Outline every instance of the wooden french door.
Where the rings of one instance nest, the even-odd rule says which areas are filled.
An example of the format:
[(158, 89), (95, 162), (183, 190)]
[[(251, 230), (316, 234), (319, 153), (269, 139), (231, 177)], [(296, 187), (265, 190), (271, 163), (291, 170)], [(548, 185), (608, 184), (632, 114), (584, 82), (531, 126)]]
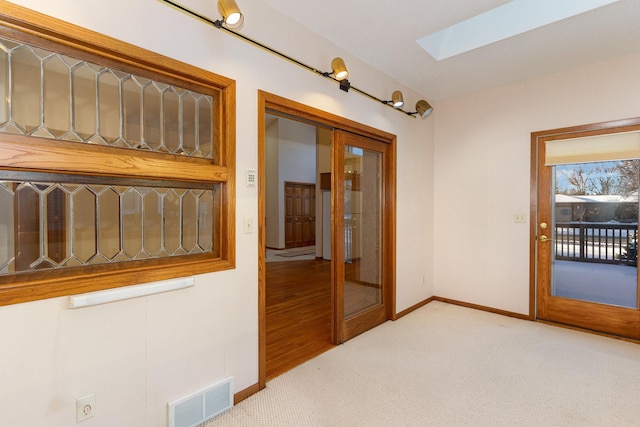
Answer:
[(389, 182), (392, 166), (387, 144), (336, 129), (333, 150), (335, 178), (333, 236), (333, 268), (337, 299), (336, 309), (338, 342), (343, 342), (358, 334), (374, 327), (390, 318), (390, 296), (392, 265), (392, 211), (393, 203)]
[(315, 245), (315, 225), (316, 217), (315, 184), (291, 182), (284, 182), (285, 206), (285, 248), (294, 248)]
[(640, 340), (640, 306), (637, 263), (638, 223), (638, 161), (625, 152), (616, 155), (612, 135), (619, 140), (640, 130), (640, 120), (627, 120), (580, 127), (532, 133), (532, 155), (536, 165), (532, 181), (536, 197), (536, 210), (532, 216), (534, 235), (537, 290), (537, 318)]

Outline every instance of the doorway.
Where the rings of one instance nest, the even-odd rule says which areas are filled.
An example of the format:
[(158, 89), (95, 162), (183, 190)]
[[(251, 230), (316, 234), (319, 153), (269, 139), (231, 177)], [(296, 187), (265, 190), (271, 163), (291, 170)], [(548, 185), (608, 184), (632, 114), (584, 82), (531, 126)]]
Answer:
[(536, 279), (536, 318), (634, 339), (640, 339), (640, 306), (637, 262), (639, 165), (640, 152), (637, 148), (640, 137), (640, 119), (636, 119), (532, 133), (532, 158), (536, 164), (532, 168), (532, 193), (535, 197), (535, 209), (532, 213), (532, 268)]
[[(265, 388), (267, 379), (273, 377), (271, 369), (273, 352), (270, 346), (273, 336), (271, 279), (274, 265), (266, 262), (267, 235), (272, 233), (268, 214), (269, 192), (264, 178), (268, 168), (266, 151), (270, 149), (265, 142), (268, 136), (265, 130), (269, 116), (313, 126), (329, 137), (326, 154), (328, 169), (324, 165), (317, 170), (315, 188), (316, 259), (297, 273), (281, 297), (304, 293), (315, 279), (328, 271), (325, 281), (319, 287), (318, 297), (306, 301), (328, 301), (329, 315), (325, 324), (328, 329), (330, 346), (338, 344), (391, 318), (394, 314), (395, 298), (395, 136), (268, 93), (260, 91), (259, 96), (259, 180), (259, 326), (259, 388)], [(292, 332), (298, 327), (301, 319), (318, 310), (310, 310), (308, 305), (299, 302), (291, 304), (297, 316), (289, 327)], [(293, 352), (302, 346), (290, 343), (286, 347)], [(323, 273), (310, 279), (314, 268), (319, 268)], [(294, 335), (280, 329), (277, 334), (290, 337)], [(291, 183), (312, 183), (308, 180), (291, 180)], [(294, 263), (280, 271), (292, 271)], [(302, 343), (306, 337), (300, 337)]]

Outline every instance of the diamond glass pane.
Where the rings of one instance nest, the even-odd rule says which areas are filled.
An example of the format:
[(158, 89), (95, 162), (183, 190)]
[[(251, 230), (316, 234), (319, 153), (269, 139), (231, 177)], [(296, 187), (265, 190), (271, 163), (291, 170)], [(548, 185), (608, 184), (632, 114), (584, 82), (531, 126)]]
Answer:
[(66, 217), (66, 212), (68, 209), (68, 193), (58, 186), (54, 186), (43, 191), (44, 195), (45, 207), (46, 231), (46, 252), (44, 256), (53, 263), (61, 264), (65, 260), (71, 252), (67, 250), (66, 239), (67, 241), (66, 230), (66, 225), (62, 219)]
[(0, 183), (0, 206), (3, 206), (0, 210), (0, 242), (5, 242), (5, 244), (0, 244), (0, 274), (7, 273), (12, 266), (14, 254), (15, 228), (14, 220), (15, 198), (13, 190), (14, 184)]
[(98, 126), (100, 135), (109, 143), (116, 142), (120, 136), (120, 91), (119, 82), (116, 76), (110, 71), (105, 71), (98, 78), (99, 125)]
[(177, 191), (183, 193), (183, 190), (170, 190), (165, 195), (163, 199), (164, 213), (164, 246), (170, 254), (179, 253), (181, 240), (181, 198)]
[(72, 69), (72, 83), (73, 95), (72, 99), (73, 109), (73, 126), (72, 130), (80, 137), (82, 141), (88, 141), (96, 132), (96, 117), (97, 91), (97, 76), (93, 69), (86, 64), (82, 64)]
[(40, 228), (40, 194), (37, 188), (28, 183), (13, 183), (9, 182), (5, 184), (8, 187), (18, 184), (15, 196), (14, 203), (16, 214), (14, 221), (14, 229), (17, 234), (15, 253), (15, 267), (16, 271), (29, 270), (33, 268), (32, 264), (36, 263), (41, 257), (41, 243), (44, 243), (44, 236)]
[(164, 144), (169, 152), (178, 154), (182, 153), (180, 137), (180, 112), (179, 97), (175, 90), (169, 89), (163, 93), (163, 113), (164, 135)]
[(214, 207), (213, 202), (213, 194), (209, 192), (202, 192), (198, 200), (198, 244), (201, 250), (207, 252), (211, 251), (213, 246), (213, 223), (211, 219), (213, 216), (213, 211)]
[(196, 114), (196, 101), (191, 92), (185, 92), (181, 98), (182, 112), (182, 137), (183, 139), (182, 144), (184, 152), (188, 155), (195, 156), (197, 148), (196, 141), (196, 130), (197, 122), (195, 112)]
[(83, 186), (73, 192), (71, 206), (72, 224), (71, 233), (73, 237), (73, 254), (83, 263), (87, 263), (91, 258), (97, 254), (97, 234), (96, 226), (97, 222), (96, 211), (96, 196), (88, 187)]
[(142, 88), (135, 78), (129, 78), (123, 82), (123, 97), (124, 119), (124, 136), (126, 140), (134, 146), (138, 146), (141, 139), (141, 120), (142, 98)]
[(129, 259), (134, 259), (145, 256), (141, 254), (142, 248), (142, 226), (143, 222), (142, 209), (142, 197), (140, 193), (134, 189), (128, 189), (122, 197), (122, 220), (123, 248), (125, 253)]
[(144, 216), (143, 239), (145, 250), (152, 256), (161, 256), (162, 255), (162, 200), (157, 191), (151, 190), (144, 195)]
[(41, 91), (33, 88), (40, 88), (42, 84), (40, 73), (40, 60), (30, 47), (26, 46), (22, 46), (13, 51), (11, 57), (11, 74), (13, 78), (10, 97), (11, 108), (13, 121), (23, 132), (28, 134), (40, 127), (42, 106)]
[(197, 138), (200, 151), (203, 153), (203, 156), (208, 158), (212, 157), (213, 143), (213, 126), (211, 97), (203, 96), (199, 98), (198, 105), (198, 122), (197, 126), (198, 132), (198, 138)]
[(192, 192), (188, 192), (183, 196), (182, 205), (182, 248), (188, 252), (196, 250), (197, 238), (197, 196)]
[(102, 256), (109, 260), (113, 260), (120, 251), (120, 198), (116, 190), (110, 187), (100, 188), (98, 195), (98, 231), (99, 251)]
[(59, 55), (54, 55), (45, 61), (43, 69), (44, 77), (44, 124), (47, 130), (56, 138), (60, 138), (71, 129), (71, 97), (70, 68), (62, 59)]
[(167, 151), (162, 149), (161, 130), (161, 106), (162, 98), (160, 92), (155, 84), (148, 84), (143, 91), (144, 112), (143, 133), (146, 144), (150, 147), (152, 151)]
[(6, 123), (9, 119), (9, 63), (8, 54), (1, 43), (0, 46), (0, 127)]

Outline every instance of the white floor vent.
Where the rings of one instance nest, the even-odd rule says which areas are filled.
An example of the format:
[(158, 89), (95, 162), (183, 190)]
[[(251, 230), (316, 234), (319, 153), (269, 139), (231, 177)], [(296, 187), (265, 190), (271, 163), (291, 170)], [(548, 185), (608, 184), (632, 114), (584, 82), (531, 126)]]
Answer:
[(169, 427), (194, 427), (215, 416), (229, 409), (233, 406), (233, 377), (229, 377), (217, 383), (183, 398), (169, 403), (168, 408)]

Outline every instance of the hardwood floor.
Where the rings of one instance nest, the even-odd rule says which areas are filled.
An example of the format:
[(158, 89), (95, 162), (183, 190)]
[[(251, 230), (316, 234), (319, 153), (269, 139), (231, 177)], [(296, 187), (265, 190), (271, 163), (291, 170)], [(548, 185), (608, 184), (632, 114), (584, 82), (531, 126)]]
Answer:
[(297, 261), (273, 262), (266, 263), (266, 378), (269, 380), (333, 347), (331, 340), (332, 321), (331, 292), (331, 262), (320, 259)]

